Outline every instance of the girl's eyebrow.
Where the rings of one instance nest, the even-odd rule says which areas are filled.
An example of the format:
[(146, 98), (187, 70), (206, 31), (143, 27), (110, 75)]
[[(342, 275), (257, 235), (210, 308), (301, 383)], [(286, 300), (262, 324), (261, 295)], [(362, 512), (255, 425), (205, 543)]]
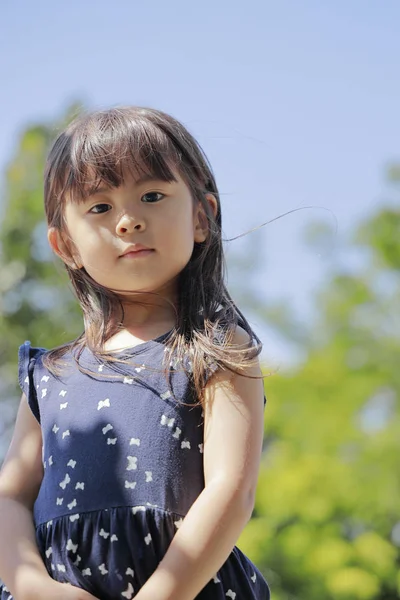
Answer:
[[(89, 199), (97, 195), (103, 194), (108, 192), (114, 188), (107, 186), (101, 186), (88, 191), (86, 195), (86, 199)], [(155, 176), (150, 174), (143, 174), (139, 179), (135, 180), (134, 185), (139, 186), (143, 184), (143, 183), (159, 181), (165, 181)]]
[(94, 188), (93, 190), (89, 190), (85, 197), (87, 199), (88, 199), (96, 195), (99, 195), (108, 192), (108, 191), (113, 188), (103, 186), (103, 187)]

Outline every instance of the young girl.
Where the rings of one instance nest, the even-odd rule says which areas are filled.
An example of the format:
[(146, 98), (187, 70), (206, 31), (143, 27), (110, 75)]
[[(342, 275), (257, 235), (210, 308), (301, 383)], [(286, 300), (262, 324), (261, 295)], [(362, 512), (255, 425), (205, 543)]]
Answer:
[(63, 261), (83, 311), (84, 332), (78, 339), (50, 351), (24, 343), (19, 349), (19, 381), (23, 392), (12, 441), (0, 475), (0, 600), (131, 600), (268, 600), (269, 588), (259, 571), (234, 544), (252, 514), (263, 438), (264, 393), (259, 363), (260, 342), (228, 294), (224, 284), (220, 200), (212, 171), (200, 147), (180, 122), (157, 110), (129, 107), (94, 112), (77, 118), (57, 139), (49, 155), (45, 175), (45, 203), (49, 244)]

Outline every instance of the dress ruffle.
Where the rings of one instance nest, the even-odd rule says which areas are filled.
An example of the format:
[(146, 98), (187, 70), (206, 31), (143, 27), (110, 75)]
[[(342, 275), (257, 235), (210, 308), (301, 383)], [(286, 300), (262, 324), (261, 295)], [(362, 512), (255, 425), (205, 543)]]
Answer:
[[(100, 600), (131, 599), (155, 571), (183, 520), (183, 516), (149, 506), (111, 508), (83, 514), (66, 515), (42, 524), (36, 528), (37, 543), (45, 566), (53, 579), (62, 583), (69, 583), (88, 592)], [(236, 546), (225, 563), (195, 600), (241, 600), (268, 600), (270, 596), (268, 587), (261, 574)], [(0, 585), (0, 600), (13, 600), (7, 588)]]

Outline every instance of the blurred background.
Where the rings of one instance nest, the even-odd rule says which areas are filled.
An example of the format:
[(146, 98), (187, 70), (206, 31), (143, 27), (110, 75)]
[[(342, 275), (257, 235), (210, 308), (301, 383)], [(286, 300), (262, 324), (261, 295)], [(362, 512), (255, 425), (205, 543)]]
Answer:
[(400, 4), (394, 0), (382, 2), (254, 1), (239, 3), (205, 0), (200, 3), (122, 0), (57, 3), (48, 1), (3, 0), (0, 9), (0, 74), (2, 84), (0, 122), (0, 458), (4, 457), (11, 435), (20, 392), (17, 383), (17, 349), (27, 339), (35, 346), (51, 347), (81, 334), (83, 323), (61, 264), (52, 257), (47, 244), (42, 203), (42, 171), (48, 147), (58, 132), (79, 110), (129, 104), (157, 107), (180, 119), (199, 140), (214, 167), (222, 198), (224, 236), (227, 241), (266, 222), (265, 226), (226, 245), (229, 288), (263, 340), (266, 383), (265, 441), (255, 513), (238, 544), (254, 560), (269, 581), (274, 600), (393, 600), (400, 597), (400, 368), (400, 117)]

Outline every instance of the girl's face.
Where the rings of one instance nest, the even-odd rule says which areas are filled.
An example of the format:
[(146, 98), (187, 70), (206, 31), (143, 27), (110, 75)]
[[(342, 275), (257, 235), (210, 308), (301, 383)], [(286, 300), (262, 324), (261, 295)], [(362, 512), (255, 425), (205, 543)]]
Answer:
[[(200, 203), (193, 201), (189, 188), (177, 173), (175, 182), (156, 181), (147, 176), (139, 180), (127, 175), (122, 186), (108, 189), (100, 188), (82, 203), (76, 204), (67, 200), (64, 213), (68, 231), (74, 247), (69, 246), (77, 266), (84, 267), (93, 279), (103, 286), (113, 290), (143, 292), (158, 292), (172, 299), (175, 293), (177, 277), (190, 260), (195, 242), (205, 241), (207, 234), (207, 221)], [(72, 266), (65, 253), (63, 243), (57, 230), (49, 229), (48, 238), (53, 250)], [(213, 205), (215, 199), (209, 195), (208, 200)]]

